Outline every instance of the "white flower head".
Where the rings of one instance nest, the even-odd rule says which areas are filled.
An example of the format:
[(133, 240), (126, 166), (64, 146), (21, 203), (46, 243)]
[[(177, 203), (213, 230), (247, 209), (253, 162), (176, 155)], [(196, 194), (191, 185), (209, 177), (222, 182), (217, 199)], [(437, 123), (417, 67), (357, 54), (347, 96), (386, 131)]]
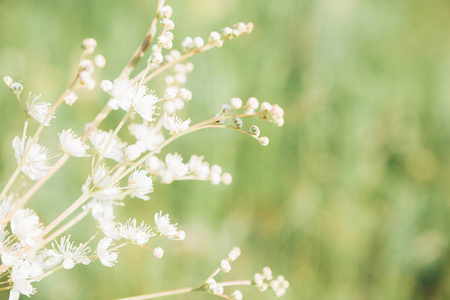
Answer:
[(13, 234), (17, 236), (22, 243), (31, 247), (36, 247), (43, 231), (43, 225), (39, 222), (39, 218), (30, 208), (24, 209), (22, 208), (17, 210), (11, 219), (11, 230)]
[(36, 292), (32, 285), (28, 281), (28, 279), (31, 279), (32, 267), (30, 262), (26, 261), (18, 261), (12, 266), (11, 273), (11, 279), (14, 285), (10, 293), (9, 300), (18, 300), (21, 294), (22, 294), (28, 297)]
[(51, 111), (51, 107), (52, 107), (51, 103), (41, 102), (36, 102), (40, 99), (41, 95), (40, 94), (36, 96), (33, 96), (31, 103), (27, 103), (27, 112), (36, 120), (40, 123), (42, 123), (45, 121), (44, 125), (49, 127), (50, 123), (50, 120), (54, 118), (55, 118), (53, 111), (50, 116), (47, 118)]
[(145, 86), (141, 86), (138, 90), (134, 89), (132, 93), (133, 97), (132, 98), (132, 106), (135, 111), (144, 119), (150, 122), (154, 121), (153, 115), (154, 115), (158, 98), (155, 96), (154, 91), (148, 91), (148, 88)]
[[(48, 150), (44, 147), (39, 145), (36, 141), (31, 147), (31, 149), (29, 150), (22, 167), (21, 171), (31, 179), (33, 180), (37, 180), (43, 177), (47, 172), (50, 168), (47, 162)], [(25, 147), (23, 140), (18, 137), (15, 137), (12, 143), (12, 146), (15, 151), (15, 156), (19, 165), (24, 154), (27, 150), (32, 139), (28, 139)]]
[(183, 158), (177, 153), (172, 154), (170, 153), (166, 155), (166, 159), (165, 159), (168, 171), (169, 170), (170, 171), (174, 178), (179, 178), (184, 176), (188, 174), (189, 172), (189, 167), (185, 164), (183, 162)]
[(148, 126), (144, 124), (133, 124), (129, 126), (130, 132), (137, 138), (138, 144), (142, 144), (146, 150), (151, 151), (165, 141), (164, 136), (152, 126)]
[(143, 221), (138, 228), (136, 224), (136, 219), (130, 219), (124, 224), (120, 225), (118, 230), (120, 236), (124, 238), (140, 245), (144, 245), (148, 242), (149, 238), (155, 235), (150, 228), (150, 226), (147, 226)]
[(15, 195), (11, 194), (7, 197), (5, 197), (1, 199), (0, 204), (0, 222), (3, 222), (4, 219), (9, 212), (13, 209), (14, 205), (14, 196)]
[(75, 157), (85, 157), (87, 156), (86, 149), (90, 148), (82, 142), (80, 137), (77, 136), (72, 130), (73, 129), (67, 129), (69, 130), (64, 130), (60, 133), (58, 134), (59, 136), (60, 144), (63, 151)]
[(72, 91), (68, 91), (64, 97), (64, 100), (66, 104), (70, 106), (74, 104), (78, 98), (77, 94), (76, 93)]
[(94, 174), (93, 181), (89, 175), (85, 184), (82, 189), (83, 193), (87, 191), (92, 187), (96, 187), (92, 193), (92, 197), (96, 199), (103, 200), (115, 200), (119, 194), (120, 190), (117, 183), (112, 184), (113, 180), (111, 176), (108, 174), (108, 170), (104, 165), (100, 165)]
[(106, 237), (99, 241), (97, 249), (97, 253), (101, 263), (105, 266), (107, 267), (111, 267), (117, 262), (118, 254), (119, 253), (112, 251), (106, 249), (112, 245), (112, 239)]
[(62, 237), (59, 244), (56, 242), (52, 244), (53, 249), (47, 251), (47, 256), (46, 265), (51, 267), (54, 266), (62, 261), (63, 263), (63, 268), (68, 269), (72, 269), (76, 263), (82, 263), (87, 266), (90, 262), (90, 259), (86, 256), (90, 252), (90, 248), (80, 243), (79, 246), (75, 246), (74, 242), (70, 242), (70, 236), (67, 237)]
[(208, 178), (210, 170), (209, 164), (207, 162), (203, 162), (203, 156), (192, 155), (188, 164), (189, 170), (191, 174), (202, 180), (206, 180)]
[(90, 134), (89, 138), (94, 147), (94, 150), (99, 153), (103, 154), (104, 157), (112, 159), (119, 163), (123, 160), (124, 152), (123, 154), (126, 144), (121, 141), (117, 136), (112, 139), (108, 147), (108, 143), (113, 133), (113, 131), (106, 132), (101, 130), (96, 130)]
[(150, 198), (147, 194), (153, 191), (153, 182), (150, 176), (146, 176), (149, 174), (146, 170), (136, 169), (135, 170), (129, 177), (128, 182), (128, 187), (133, 191), (131, 195), (132, 197), (136, 197), (145, 200), (149, 200)]
[(110, 88), (110, 92), (113, 97), (108, 103), (108, 104), (112, 109), (116, 110), (120, 108), (126, 111), (130, 110), (133, 95), (135, 94), (135, 90), (130, 81), (126, 79), (115, 79), (112, 87), (108, 86)]
[(184, 121), (179, 118), (178, 118), (175, 114), (170, 117), (166, 115), (164, 118), (163, 124), (166, 129), (170, 131), (171, 134), (175, 134), (188, 129), (191, 121), (190, 119)]
[(164, 254), (164, 250), (160, 247), (158, 247), (153, 250), (153, 254), (155, 258), (162, 258)]
[(163, 217), (162, 212), (161, 210), (160, 212), (155, 214), (154, 218), (156, 226), (158, 231), (161, 236), (165, 236), (173, 240), (184, 240), (185, 236), (185, 235), (184, 231), (178, 231), (177, 228), (178, 223), (172, 224), (170, 222), (169, 214), (164, 215)]

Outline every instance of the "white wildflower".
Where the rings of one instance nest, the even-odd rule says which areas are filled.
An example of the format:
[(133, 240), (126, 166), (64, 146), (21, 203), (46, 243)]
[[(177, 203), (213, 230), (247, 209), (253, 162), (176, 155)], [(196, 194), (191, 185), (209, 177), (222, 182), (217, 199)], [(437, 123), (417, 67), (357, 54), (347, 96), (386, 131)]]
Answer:
[(77, 136), (72, 130), (73, 129), (67, 129), (69, 130), (64, 130), (60, 133), (58, 134), (59, 136), (60, 144), (63, 151), (75, 157), (85, 157), (87, 156), (86, 149), (90, 148), (82, 142), (80, 137)]
[(125, 148), (124, 156), (126, 161), (133, 161), (137, 159), (145, 150), (145, 147), (143, 150), (143, 147), (138, 144), (133, 144), (135, 145), (130, 145)]
[(146, 86), (142, 86), (138, 89), (132, 89), (130, 93), (132, 96), (131, 100), (131, 104), (134, 110), (144, 119), (150, 122), (154, 121), (153, 117), (158, 99), (154, 94), (152, 90), (150, 92)]
[(142, 144), (147, 151), (152, 151), (158, 146), (164, 142), (164, 136), (152, 126), (148, 126), (144, 124), (132, 124), (129, 128), (130, 132), (135, 136), (139, 144)]
[(131, 101), (135, 90), (130, 81), (126, 79), (115, 79), (113, 85), (110, 90), (113, 97), (108, 103), (108, 104), (112, 109), (116, 110), (120, 108), (126, 111), (130, 109), (131, 105)]
[(163, 123), (164, 127), (168, 130), (169, 130), (171, 134), (178, 133), (182, 131), (187, 130), (191, 121), (190, 119), (184, 121), (179, 118), (174, 114), (172, 117), (165, 116)]
[(77, 94), (76, 93), (72, 91), (68, 91), (64, 97), (64, 100), (67, 105), (73, 105), (78, 98)]
[(236, 247), (234, 247), (228, 254), (228, 260), (230, 261), (234, 261), (240, 256), (241, 252), (240, 248)]
[(18, 96), (22, 93), (23, 89), (23, 88), (22, 84), (18, 83), (19, 82), (15, 82), (11, 84), (10, 83), (9, 87), (14, 94)]
[(112, 242), (112, 239), (106, 237), (106, 238), (101, 239), (98, 244), (97, 251), (98, 256), (102, 264), (107, 267), (111, 267), (117, 262), (118, 254), (119, 253), (112, 251), (106, 249), (111, 246)]
[(106, 58), (105, 60), (104, 56), (100, 55), (96, 55), (94, 59), (94, 62), (97, 67), (102, 68), (106, 65)]
[(223, 173), (221, 177), (222, 182), (226, 185), (227, 185), (231, 184), (232, 180), (232, 177), (230, 173), (226, 172), (227, 173)]
[(150, 237), (156, 235), (151, 231), (150, 226), (147, 226), (143, 221), (138, 228), (136, 224), (136, 219), (129, 219), (126, 223), (119, 226), (118, 232), (120, 236), (124, 238), (140, 245), (143, 245), (147, 243)]
[[(37, 180), (43, 177), (47, 172), (50, 168), (47, 163), (48, 150), (44, 147), (39, 145), (38, 146), (37, 141), (31, 147), (26, 157), (22, 167), (21, 171), (33, 180)], [(18, 137), (15, 137), (12, 143), (12, 147), (14, 148), (15, 152), (15, 156), (19, 165), (22, 157), (26, 150), (29, 146), (31, 139), (28, 139), (27, 144), (25, 149), (24, 145), (24, 141)]]
[(15, 195), (11, 194), (7, 197), (5, 197), (1, 199), (0, 204), (0, 222), (3, 222), (4, 219), (9, 212), (13, 209), (14, 205), (14, 196)]
[(241, 300), (243, 299), (243, 295), (241, 291), (237, 290), (236, 290), (230, 295), (231, 297), (231, 299), (236, 300)]
[(100, 87), (103, 91), (108, 92), (112, 90), (113, 86), (114, 86), (112, 82), (108, 80), (103, 80), (102, 82), (101, 80)]
[[(176, 153), (172, 154), (170, 153), (166, 155), (166, 159), (165, 159), (167, 167), (165, 176), (169, 176), (173, 179), (172, 180), (176, 178), (180, 178), (188, 174), (189, 170), (188, 166), (182, 162), (183, 158), (178, 154)], [(165, 181), (166, 183), (170, 183), (171, 181), (169, 182)]]
[(39, 221), (39, 217), (30, 209), (25, 209), (21, 208), (16, 211), (11, 220), (11, 229), (12, 233), (18, 237), (21, 242), (31, 247), (36, 247), (43, 231), (43, 225)]
[(113, 131), (106, 132), (101, 130), (96, 130), (90, 134), (89, 138), (94, 147), (94, 150), (99, 153), (103, 154), (104, 157), (112, 159), (120, 163), (123, 159), (123, 149), (125, 148), (126, 144), (121, 141), (117, 136), (113, 138), (108, 147), (105, 149), (107, 145), (113, 134)]
[(11, 270), (11, 279), (13, 283), (13, 287), (10, 292), (9, 300), (18, 300), (21, 294), (22, 294), (28, 297), (36, 292), (35, 290), (29, 282), (28, 279), (31, 279), (31, 266), (30, 262), (26, 261), (19, 261), (14, 264)]
[(223, 272), (227, 273), (231, 271), (231, 267), (230, 263), (227, 259), (223, 259), (220, 263), (220, 267)]
[(200, 156), (192, 155), (188, 164), (189, 169), (191, 174), (202, 180), (206, 180), (208, 178), (210, 170), (209, 164), (207, 162), (203, 162), (203, 156)]
[(177, 223), (173, 224), (170, 223), (169, 213), (163, 216), (162, 215), (162, 211), (159, 211), (161, 212), (155, 214), (154, 218), (156, 226), (158, 231), (161, 236), (165, 236), (173, 240), (182, 240), (186, 237), (184, 231), (178, 231), (177, 228)]
[(89, 175), (85, 184), (82, 189), (83, 192), (87, 192), (91, 187), (95, 187), (95, 188), (91, 195), (95, 198), (101, 200), (115, 200), (119, 194), (120, 190), (116, 183), (112, 184), (113, 180), (111, 176), (108, 175), (108, 170), (104, 165), (100, 165), (94, 174), (93, 181)]
[(209, 179), (212, 184), (217, 185), (221, 182), (222, 178), (221, 179), (222, 169), (220, 166), (216, 165), (212, 165), (210, 170)]
[(158, 247), (153, 250), (153, 254), (155, 258), (162, 258), (164, 254), (164, 250), (160, 247)]
[(66, 237), (62, 237), (59, 244), (56, 242), (52, 244), (53, 249), (47, 251), (47, 255), (46, 266), (53, 267), (63, 261), (63, 269), (72, 269), (76, 263), (82, 263), (87, 266), (90, 262), (90, 260), (87, 256), (90, 250), (90, 249), (81, 243), (76, 247), (73, 242), (70, 242), (70, 236)]
[(153, 182), (150, 176), (147, 176), (148, 172), (144, 170), (136, 169), (135, 170), (130, 176), (128, 180), (128, 187), (133, 191), (131, 195), (131, 197), (136, 197), (144, 200), (148, 200), (151, 198), (145, 194), (147, 194), (153, 191)]
[(45, 119), (45, 121), (44, 125), (49, 127), (50, 123), (50, 119), (56, 118), (55, 117), (53, 112), (47, 119), (47, 117), (50, 113), (52, 107), (51, 103), (41, 102), (36, 102), (40, 99), (41, 95), (36, 95), (38, 96), (33, 96), (33, 98), (31, 102), (31, 104), (27, 102), (27, 112), (36, 120), (40, 123), (43, 123)]

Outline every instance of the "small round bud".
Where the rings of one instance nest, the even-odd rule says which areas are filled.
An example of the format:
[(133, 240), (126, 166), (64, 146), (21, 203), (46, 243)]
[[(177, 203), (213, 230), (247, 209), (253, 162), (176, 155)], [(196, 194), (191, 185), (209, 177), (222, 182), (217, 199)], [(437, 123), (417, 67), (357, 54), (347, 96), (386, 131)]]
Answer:
[(186, 37), (183, 41), (181, 45), (184, 52), (188, 52), (192, 50), (194, 47), (194, 43), (192, 38), (190, 37)]
[(177, 232), (176, 239), (182, 241), (185, 239), (186, 235), (184, 231), (183, 230), (180, 230)]
[(175, 108), (178, 110), (182, 110), (184, 107), (184, 102), (183, 100), (179, 98), (175, 98), (173, 101), (175, 105)]
[(218, 32), (214, 31), (212, 31), (209, 36), (208, 38), (208, 42), (212, 44), (216, 44), (221, 43), (221, 36)]
[(284, 110), (277, 104), (275, 104), (273, 105), (271, 110), (274, 117), (275, 118), (283, 118), (284, 116)]
[(106, 60), (104, 56), (102, 55), (96, 55), (94, 59), (94, 64), (99, 68), (104, 68), (106, 64)]
[(161, 7), (159, 11), (159, 17), (162, 19), (166, 18), (170, 18), (172, 16), (173, 10), (170, 5), (166, 5), (162, 7)]
[(215, 290), (213, 292), (214, 294), (218, 294), (222, 295), (224, 292), (224, 287), (222, 286), (217, 286)]
[(268, 267), (264, 267), (263, 270), (263, 274), (264, 278), (268, 280), (272, 280), (272, 270)]
[(178, 90), (176, 87), (168, 87), (170, 88), (166, 88), (163, 95), (164, 99), (171, 100), (175, 98), (177, 96)]
[(81, 61), (79, 65), (81, 69), (86, 71), (91, 74), (92, 74), (94, 70), (94, 66), (92, 62), (92, 61), (85, 59)]
[(225, 114), (229, 112), (230, 110), (231, 112), (231, 108), (230, 105), (226, 104), (222, 104), (220, 111), (221, 114)]
[(160, 64), (163, 60), (164, 59), (162, 54), (160, 53), (154, 53), (152, 56), (151, 62), (156, 64)]
[(193, 40), (194, 47), (197, 48), (202, 48), (204, 46), (204, 42), (202, 38), (200, 37), (195, 37)]
[(252, 23), (247, 23), (247, 33), (251, 33), (252, 32), (254, 28), (254, 24)]
[(172, 46), (172, 41), (168, 38), (165, 36), (158, 36), (157, 41), (157, 45), (161, 47), (166, 49), (170, 49)]
[(170, 31), (166, 31), (164, 34), (165, 37), (172, 41), (174, 38), (174, 36), (172, 32)]
[(182, 83), (183, 85), (186, 81), (186, 75), (181, 73), (176, 73), (174, 77), (176, 82), (181, 85)]
[(90, 73), (87, 71), (82, 71), (81, 73), (80, 71), (79, 77), (82, 84), (85, 84), (92, 79)]
[(18, 96), (22, 93), (23, 89), (23, 87), (20, 83), (16, 82), (15, 82), (10, 85), (10, 88), (14, 94)]
[(171, 49), (170, 54), (174, 59), (178, 59), (181, 58), (181, 53), (177, 50), (172, 50)]
[(258, 287), (264, 284), (264, 276), (262, 274), (258, 273), (257, 272), (254, 276), (254, 281), (255, 283)]
[(231, 271), (231, 267), (230, 263), (227, 259), (223, 259), (220, 263), (220, 267), (223, 272), (227, 273)]
[(155, 258), (162, 258), (164, 254), (164, 250), (160, 247), (158, 247), (153, 250), (153, 254)]
[(64, 97), (64, 100), (66, 104), (71, 106), (78, 98), (77, 94), (76, 93), (72, 91), (68, 91)]
[(232, 36), (233, 30), (233, 29), (229, 27), (226, 27), (221, 30), (221, 37), (224, 38), (228, 38)]
[(185, 64), (186, 70), (186, 72), (190, 73), (191, 72), (194, 70), (194, 66), (193, 63), (189, 62)]
[(161, 26), (165, 29), (168, 30), (173, 30), (175, 26), (173, 21), (172, 20), (168, 18), (164, 18), (164, 19), (160, 21)]
[(236, 128), (240, 129), (241, 127), (242, 129), (243, 123), (242, 119), (238, 118), (234, 118), (233, 121), (234, 124)]
[(234, 261), (240, 256), (241, 252), (241, 251), (238, 247), (234, 247), (228, 254), (228, 260), (230, 261)]
[(284, 125), (284, 120), (285, 119), (282, 118), (274, 120), (274, 123), (278, 126), (280, 127)]
[(236, 29), (240, 32), (238, 33), (243, 33), (247, 31), (247, 25), (245, 23), (241, 22), (238, 22), (240, 23), (234, 25), (235, 29)]
[(243, 295), (241, 291), (237, 290), (236, 290), (230, 295), (233, 300), (241, 300), (243, 299)]
[(235, 97), (230, 100), (231, 106), (235, 109), (240, 109), (242, 106), (242, 100), (240, 98), (236, 97)]
[(175, 81), (175, 77), (171, 75), (165, 77), (165, 81), (166, 85), (170, 86), (174, 85)]
[(83, 48), (85, 53), (87, 54), (91, 54), (94, 52), (97, 45), (97, 43), (95, 39), (91, 38), (85, 38), (87, 39), (83, 40), (82, 45)]
[(170, 115), (176, 112), (176, 106), (174, 102), (175, 101), (168, 100), (170, 101), (166, 101), (163, 105), (163, 110), (166, 112)]
[(103, 80), (100, 84), (100, 88), (104, 91), (107, 92), (111, 91), (113, 87), (113, 83), (111, 81), (107, 80)]
[(130, 145), (125, 149), (125, 153), (124, 153), (126, 161), (133, 161), (137, 159), (142, 153), (141, 149), (139, 146), (135, 145)]
[(261, 109), (263, 111), (271, 111), (272, 109), (272, 105), (268, 102), (264, 102), (262, 103), (261, 104), (260, 110)]
[(266, 283), (263, 284), (259, 286), (258, 285), (258, 289), (262, 292), (266, 291), (268, 287), (268, 284), (264, 284)]
[(247, 101), (247, 106), (252, 109), (254, 110), (258, 109), (259, 105), (259, 101), (254, 97), (250, 97)]
[(269, 143), (269, 138), (267, 137), (261, 137), (260, 136), (259, 141), (262, 146), (267, 146)]
[(190, 101), (192, 98), (192, 92), (189, 90), (184, 88), (180, 88), (177, 96), (183, 100), (186, 101)]
[(13, 82), (13, 79), (9, 76), (5, 76), (3, 79), (4, 82), (9, 88)]
[(231, 174), (226, 172), (227, 173), (223, 173), (222, 175), (222, 179), (221, 177), (223, 183), (226, 185), (227, 185), (231, 184), (232, 180), (232, 178)]
[(260, 133), (260, 130), (258, 126), (254, 125), (250, 128), (249, 133), (252, 135), (256, 137), (259, 137)]

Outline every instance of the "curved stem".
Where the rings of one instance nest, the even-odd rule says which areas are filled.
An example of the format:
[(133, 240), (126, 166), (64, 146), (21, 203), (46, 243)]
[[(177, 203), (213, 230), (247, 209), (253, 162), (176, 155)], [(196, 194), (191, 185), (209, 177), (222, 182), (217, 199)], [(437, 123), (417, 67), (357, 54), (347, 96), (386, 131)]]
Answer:
[(188, 293), (191, 292), (199, 291), (203, 290), (198, 287), (187, 287), (189, 288), (184, 288), (173, 290), (162, 292), (155, 293), (137, 296), (124, 298), (116, 299), (119, 300), (141, 300), (157, 298), (162, 297), (175, 295)]

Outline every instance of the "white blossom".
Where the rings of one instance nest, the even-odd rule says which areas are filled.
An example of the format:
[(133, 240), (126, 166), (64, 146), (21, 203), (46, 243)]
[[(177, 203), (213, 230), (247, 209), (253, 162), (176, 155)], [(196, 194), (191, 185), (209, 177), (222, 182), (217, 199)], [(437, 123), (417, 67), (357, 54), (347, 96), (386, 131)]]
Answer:
[[(48, 150), (44, 147), (39, 145), (38, 146), (37, 141), (31, 147), (26, 157), (21, 170), (22, 172), (33, 180), (37, 180), (43, 177), (47, 172), (50, 168), (47, 163)], [(12, 147), (13, 147), (15, 151), (15, 155), (18, 164), (19, 164), (31, 141), (29, 138), (25, 148), (23, 140), (18, 137), (15, 137), (12, 143)]]
[(30, 208), (24, 209), (22, 208), (17, 210), (11, 219), (11, 229), (12, 233), (18, 237), (21, 242), (31, 247), (36, 247), (43, 231), (43, 225), (39, 222), (39, 218)]
[(186, 237), (184, 231), (178, 231), (177, 228), (177, 223), (173, 224), (170, 223), (169, 213), (163, 216), (161, 210), (160, 212), (155, 214), (154, 218), (156, 226), (158, 231), (161, 236), (165, 236), (173, 240), (182, 240)]
[(149, 91), (146, 86), (142, 86), (137, 89), (132, 88), (130, 92), (132, 96), (131, 103), (134, 110), (144, 119), (150, 122), (154, 121), (153, 117), (158, 99), (154, 94), (153, 91)]
[(64, 100), (67, 105), (73, 105), (78, 98), (77, 94), (76, 93), (72, 91), (68, 91), (64, 97)]
[(235, 247), (229, 252), (228, 256), (228, 260), (230, 261), (234, 261), (240, 256), (241, 252), (240, 248), (236, 247)]
[(80, 137), (77, 136), (72, 130), (73, 129), (67, 129), (69, 130), (64, 130), (60, 133), (58, 134), (59, 136), (60, 144), (63, 151), (66, 152), (75, 157), (85, 157), (87, 156), (86, 149), (90, 148), (82, 142)]
[(227, 259), (223, 259), (220, 263), (220, 267), (223, 272), (227, 273), (231, 271), (231, 267), (230, 263)]
[(128, 181), (128, 185), (129, 189), (133, 191), (131, 195), (132, 197), (136, 197), (144, 200), (148, 200), (151, 198), (145, 194), (147, 194), (153, 191), (153, 182), (150, 176), (147, 176), (148, 172), (144, 170), (139, 169), (135, 169), (135, 171), (129, 177)]
[(164, 254), (164, 250), (162, 248), (158, 247), (153, 250), (153, 254), (155, 258), (162, 258)]
[(107, 267), (111, 267), (117, 262), (118, 254), (119, 253), (112, 251), (106, 249), (111, 246), (112, 242), (112, 239), (106, 237), (106, 238), (101, 239), (98, 244), (97, 251), (98, 256), (102, 264)]
[(120, 236), (128, 240), (130, 240), (140, 245), (143, 245), (147, 243), (150, 237), (156, 235), (151, 231), (150, 226), (147, 226), (143, 221), (138, 228), (136, 224), (136, 219), (130, 219), (124, 224), (120, 224), (118, 231)]
[(31, 102), (31, 104), (27, 102), (27, 112), (36, 120), (40, 123), (43, 123), (46, 118), (47, 118), (47, 119), (44, 124), (45, 126), (49, 126), (50, 124), (50, 119), (55, 118), (53, 112), (48, 118), (47, 117), (50, 113), (52, 107), (51, 103), (41, 102), (36, 102), (40, 99), (41, 95), (36, 95), (38, 96), (33, 96), (33, 98)]
[(137, 144), (142, 144), (147, 151), (153, 151), (157, 147), (165, 141), (164, 136), (152, 126), (148, 126), (144, 124), (132, 124), (129, 128), (130, 132), (134, 135), (138, 142)]
[(172, 133), (170, 134), (178, 133), (182, 131), (187, 130), (189, 127), (190, 121), (191, 123), (190, 119), (184, 121), (179, 118), (174, 114), (172, 117), (165, 116), (163, 123), (164, 127)]
[(28, 297), (36, 292), (35, 290), (29, 282), (28, 279), (32, 279), (31, 273), (32, 269), (31, 268), (31, 263), (27, 261), (19, 261), (13, 265), (11, 271), (11, 279), (13, 283), (13, 287), (10, 292), (9, 300), (18, 300), (21, 294), (22, 294)]
[(121, 141), (117, 136), (113, 138), (109, 144), (109, 142), (113, 134), (113, 131), (106, 132), (101, 130), (96, 130), (90, 134), (89, 138), (94, 147), (95, 151), (102, 154), (104, 157), (112, 159), (120, 163), (123, 159), (123, 149), (125, 148), (126, 144)]
[(126, 79), (115, 79), (112, 88), (110, 89), (111, 95), (114, 97), (107, 103), (112, 109), (116, 110), (120, 108), (126, 111), (130, 110), (131, 104), (131, 100), (135, 92), (132, 86), (130, 81)]
[(47, 256), (46, 265), (51, 267), (63, 262), (63, 269), (72, 269), (76, 263), (81, 263), (87, 266), (90, 262), (90, 260), (87, 256), (90, 250), (89, 248), (84, 245), (80, 243), (79, 246), (75, 246), (74, 242), (70, 242), (70, 236), (66, 237), (62, 237), (59, 244), (56, 242), (52, 244), (53, 249), (47, 251)]
[(95, 187), (95, 190), (91, 193), (92, 197), (101, 200), (115, 200), (119, 194), (120, 190), (116, 183), (112, 184), (113, 180), (111, 176), (108, 175), (108, 169), (104, 165), (100, 165), (94, 174), (93, 181), (89, 175), (86, 182), (82, 189), (83, 192), (87, 192), (91, 187)]
[(94, 59), (94, 62), (97, 67), (102, 68), (106, 65), (106, 58), (105, 60), (104, 56), (100, 55), (96, 55)]
[(189, 169), (191, 174), (202, 180), (206, 180), (208, 177), (210, 170), (209, 164), (207, 162), (203, 162), (203, 156), (200, 156), (192, 155), (188, 164)]

